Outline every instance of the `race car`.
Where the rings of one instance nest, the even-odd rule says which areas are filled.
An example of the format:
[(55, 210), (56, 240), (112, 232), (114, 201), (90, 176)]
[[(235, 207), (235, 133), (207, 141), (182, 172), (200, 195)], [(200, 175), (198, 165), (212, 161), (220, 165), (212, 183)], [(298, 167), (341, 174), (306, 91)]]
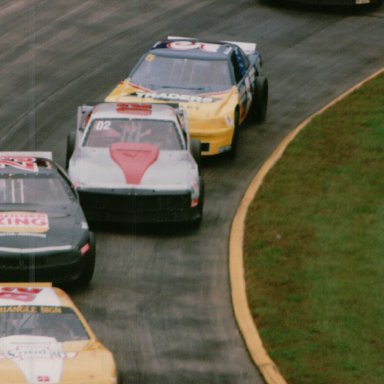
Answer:
[(383, 0), (285, 0), (283, 1), (287, 1), (291, 3), (295, 3), (308, 4), (320, 6), (350, 6), (350, 7), (354, 6), (364, 8), (369, 6), (373, 6), (378, 5), (383, 3)]
[(64, 170), (52, 160), (52, 154), (48, 152), (0, 152), (0, 281), (52, 281), (56, 284), (73, 282), (86, 284), (92, 279), (95, 263), (95, 242), (93, 233), (89, 230), (87, 222), (79, 203), (77, 194)]
[(232, 42), (209, 42), (191, 38), (170, 37), (156, 43), (141, 59), (126, 79), (119, 84), (104, 100), (111, 102), (138, 102), (142, 101), (161, 102), (178, 102), (188, 111), (191, 137), (201, 141), (203, 155), (214, 155), (226, 152), (232, 155), (236, 154), (240, 124), (244, 121), (248, 114), (254, 122), (263, 122), (266, 116), (268, 97), (268, 82), (262, 70), (262, 58), (254, 43)]
[(112, 353), (99, 342), (80, 312), (66, 293), (60, 289), (52, 287), (48, 284), (12, 283), (8, 284), (0, 283), (0, 382), (6, 384), (56, 384), (60, 383), (73, 384), (117, 384), (116, 366)]
[(68, 135), (67, 158), (69, 176), (76, 186), (84, 212), (90, 224), (104, 222), (131, 223), (185, 222), (197, 227), (202, 219), (204, 195), (204, 186), (199, 166), (200, 158), (200, 142), (190, 139), (186, 115), (177, 105), (134, 103), (101, 103), (96, 105), (83, 105), (78, 108), (78, 117), (77, 130)]

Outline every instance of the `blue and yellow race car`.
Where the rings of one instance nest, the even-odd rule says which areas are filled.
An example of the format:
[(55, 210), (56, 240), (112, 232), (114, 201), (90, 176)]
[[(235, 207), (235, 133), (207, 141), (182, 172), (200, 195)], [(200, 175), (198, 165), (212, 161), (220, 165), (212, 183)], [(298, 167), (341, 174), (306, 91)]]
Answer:
[(255, 122), (263, 122), (266, 116), (268, 97), (268, 81), (262, 70), (262, 58), (254, 43), (232, 42), (209, 42), (191, 38), (170, 37), (156, 43), (141, 59), (126, 79), (119, 84), (105, 99), (109, 102), (177, 102), (188, 111), (190, 133), (192, 138), (200, 140), (202, 144), (202, 155), (214, 155), (226, 152), (234, 155), (237, 148), (239, 127), (248, 115)]

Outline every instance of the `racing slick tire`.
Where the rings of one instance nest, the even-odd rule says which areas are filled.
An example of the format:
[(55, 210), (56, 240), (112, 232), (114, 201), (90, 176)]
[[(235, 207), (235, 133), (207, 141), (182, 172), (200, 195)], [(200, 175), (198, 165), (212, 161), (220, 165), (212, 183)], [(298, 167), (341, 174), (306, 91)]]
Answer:
[(240, 128), (239, 123), (239, 110), (237, 107), (234, 113), (234, 131), (232, 139), (231, 147), (228, 153), (228, 155), (230, 158), (234, 158), (236, 156), (238, 147), (239, 133)]
[(255, 79), (253, 95), (253, 99), (250, 113), (252, 121), (257, 123), (261, 123), (265, 120), (267, 111), (269, 86), (268, 86), (268, 79), (264, 76), (257, 76)]
[(191, 139), (191, 153), (198, 166), (199, 171), (200, 171), (201, 165), (201, 141), (197, 139)]
[(65, 166), (68, 171), (69, 163), (70, 159), (73, 153), (75, 148), (76, 134), (75, 132), (70, 132), (67, 137), (66, 157), (66, 159)]
[(90, 234), (89, 244), (90, 243), (91, 250), (87, 256), (86, 264), (85, 265), (84, 270), (81, 276), (79, 277), (78, 282), (81, 285), (87, 285), (92, 279), (94, 272), (95, 267), (96, 251), (96, 246), (94, 234), (92, 231)]
[(189, 227), (193, 229), (196, 229), (201, 225), (203, 214), (204, 200), (205, 190), (204, 182), (201, 176), (199, 180), (200, 195), (198, 207), (198, 213), (199, 213), (198, 217), (193, 220), (189, 223)]

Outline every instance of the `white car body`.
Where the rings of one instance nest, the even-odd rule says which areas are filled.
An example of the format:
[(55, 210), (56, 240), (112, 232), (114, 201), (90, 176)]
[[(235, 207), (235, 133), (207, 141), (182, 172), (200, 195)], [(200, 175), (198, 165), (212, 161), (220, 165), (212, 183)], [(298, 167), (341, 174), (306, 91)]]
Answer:
[[(167, 222), (200, 220), (202, 212), (203, 187), (198, 165), (191, 152), (191, 145), (186, 117), (177, 107), (163, 104), (143, 104), (101, 103), (94, 107), (88, 106), (79, 107), (77, 129), (68, 166), (68, 172), (79, 193), (82, 206), (89, 221), (140, 222)], [(165, 131), (170, 138), (165, 138)], [(161, 142), (167, 140), (171, 141), (166, 143)]]

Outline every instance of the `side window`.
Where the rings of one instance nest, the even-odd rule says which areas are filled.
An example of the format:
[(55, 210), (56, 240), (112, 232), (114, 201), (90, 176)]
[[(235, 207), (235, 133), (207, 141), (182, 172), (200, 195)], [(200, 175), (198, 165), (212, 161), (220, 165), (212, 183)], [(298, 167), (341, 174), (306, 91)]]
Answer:
[(248, 69), (250, 65), (249, 59), (248, 58), (244, 52), (240, 49), (236, 49), (236, 51), (238, 54), (240, 66), (241, 64), (244, 68), (244, 72), (246, 72)]
[(64, 187), (69, 197), (74, 201), (78, 200), (78, 196), (76, 190), (75, 190), (71, 181), (68, 177), (66, 173), (59, 167), (57, 167), (57, 169), (59, 176), (58, 178)]
[(236, 82), (238, 83), (245, 75), (249, 67), (249, 60), (241, 50), (237, 48), (236, 47), (234, 51), (232, 54), (231, 59), (235, 74)]
[(235, 52), (233, 52), (231, 56), (231, 62), (233, 67), (236, 83), (239, 83), (243, 77), (241, 69), (239, 65), (237, 57)]

